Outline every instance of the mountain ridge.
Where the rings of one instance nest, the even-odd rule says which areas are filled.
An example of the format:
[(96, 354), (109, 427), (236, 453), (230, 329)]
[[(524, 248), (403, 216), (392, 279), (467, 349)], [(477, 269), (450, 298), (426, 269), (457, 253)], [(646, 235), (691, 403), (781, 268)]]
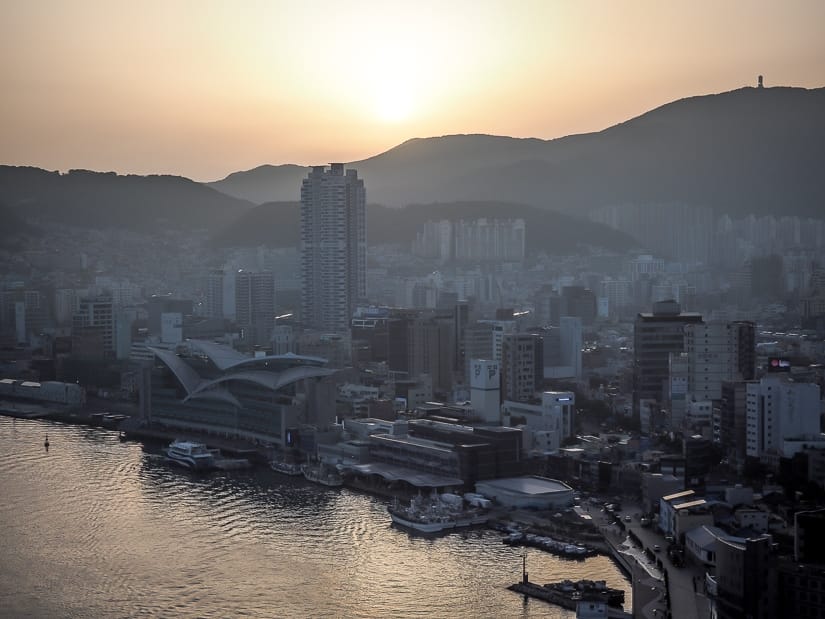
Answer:
[[(825, 181), (817, 171), (825, 166), (825, 88), (810, 89), (791, 87), (754, 88), (745, 87), (721, 93), (693, 96), (673, 101), (597, 132), (563, 136), (549, 140), (478, 134), (462, 134), (410, 139), (382, 153), (349, 164), (366, 180), (368, 200), (392, 206), (418, 203), (492, 199), (530, 204), (566, 212), (587, 212), (608, 204), (626, 202), (678, 202), (707, 206), (735, 216), (754, 212), (765, 215), (782, 203), (784, 213), (817, 216), (825, 195)], [(289, 178), (294, 190), (258, 175), (254, 193), (244, 193), (244, 173), (232, 173), (232, 188), (223, 179), (208, 186), (249, 199), (288, 194), (297, 200), (300, 177)]]

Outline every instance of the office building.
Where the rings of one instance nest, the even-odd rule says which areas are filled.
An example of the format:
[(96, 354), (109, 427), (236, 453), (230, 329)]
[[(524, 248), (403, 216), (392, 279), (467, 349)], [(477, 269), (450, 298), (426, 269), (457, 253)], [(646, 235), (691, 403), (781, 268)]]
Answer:
[(206, 316), (210, 318), (224, 319), (224, 285), (225, 275), (223, 269), (214, 269), (209, 272), (207, 276), (206, 305)]
[(755, 374), (755, 323), (742, 321), (729, 323), (721, 322), (686, 324), (685, 329), (685, 352), (688, 357), (688, 391), (693, 400), (719, 400), (721, 396), (721, 389), (723, 381), (752, 380)]
[(470, 364), (471, 369), (470, 373), (471, 403), (474, 414), (484, 422), (495, 424), (499, 424), (501, 419), (500, 364), (495, 361), (476, 359), (471, 359)]
[(720, 445), (729, 458), (738, 463), (744, 463), (746, 454), (747, 412), (747, 383), (743, 381), (724, 381), (722, 385), (719, 405), (720, 429)]
[(773, 375), (746, 384), (746, 456), (756, 458), (771, 456), (789, 457), (794, 454), (784, 452), (786, 439), (819, 437), (821, 409), (819, 385), (812, 383), (797, 383), (785, 376)]
[(240, 270), (235, 274), (235, 300), (236, 322), (241, 332), (243, 343), (248, 347), (269, 347), (275, 322), (275, 298), (273, 273), (269, 271), (256, 272)]
[(113, 359), (116, 355), (115, 324), (113, 302), (111, 296), (80, 299), (78, 310), (73, 316), (72, 323), (72, 350), (74, 356), (87, 359)]
[(701, 314), (682, 312), (679, 304), (674, 301), (663, 301), (654, 304), (652, 313), (639, 313), (636, 318), (634, 329), (634, 365), (633, 369), (634, 397), (634, 415), (639, 417), (641, 400), (650, 400), (662, 403), (666, 395), (670, 369), (670, 354), (684, 352), (685, 338), (684, 327), (689, 324), (703, 323)]
[(353, 169), (345, 170), (342, 163), (334, 163), (329, 166), (315, 166), (303, 181), (301, 189), (301, 293), (302, 321), (309, 328), (331, 333), (348, 333), (352, 316), (359, 301), (366, 298), (366, 248), (365, 193), (364, 183)]
[(501, 361), (502, 389), (502, 399), (518, 402), (527, 402), (533, 399), (543, 379), (543, 344), (541, 336), (527, 333), (514, 333), (503, 336)]

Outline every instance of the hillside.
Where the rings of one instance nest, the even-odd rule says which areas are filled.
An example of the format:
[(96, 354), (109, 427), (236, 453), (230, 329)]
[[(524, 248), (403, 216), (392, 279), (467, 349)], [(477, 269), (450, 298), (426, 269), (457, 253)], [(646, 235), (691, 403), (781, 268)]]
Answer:
[(15, 212), (4, 204), (0, 203), (0, 221), (2, 221), (2, 225), (0, 225), (0, 248), (4, 248), (9, 249), (18, 246), (24, 246), (26, 237), (38, 237), (42, 236), (42, 232), (38, 228), (27, 223), (17, 216)]
[[(527, 253), (543, 251), (551, 255), (572, 253), (584, 245), (618, 251), (623, 251), (634, 246), (634, 242), (626, 236), (605, 226), (559, 213), (521, 204), (494, 202), (460, 202), (413, 205), (398, 209), (371, 204), (367, 206), (368, 241), (370, 245), (389, 244), (410, 245), (423, 224), (428, 220), (508, 217), (525, 219), (527, 234)], [(229, 247), (265, 245), (279, 247), (291, 247), (296, 245), (300, 236), (300, 204), (295, 202), (274, 202), (260, 205), (250, 210), (212, 239), (213, 247)]]
[(162, 229), (216, 229), (227, 224), (253, 205), (248, 202), (231, 197), (183, 177), (122, 175), (76, 170), (63, 174), (30, 167), (0, 166), (0, 202), (5, 203), (16, 216), (46, 221), (61, 222), (93, 228), (121, 227), (144, 232), (155, 232)]
[[(409, 140), (384, 153), (352, 164), (366, 181), (368, 201), (394, 206), (418, 203), (488, 200), (523, 203), (568, 213), (584, 213), (607, 204), (624, 203), (679, 202), (713, 207), (717, 212), (740, 216), (748, 213), (822, 216), (825, 199), (825, 149), (825, 89), (780, 88), (743, 88), (725, 93), (687, 98), (663, 106), (603, 131), (550, 140), (524, 139), (483, 135), (458, 135)], [(212, 188), (254, 201), (265, 197), (297, 199), (303, 168), (295, 166), (263, 166), (210, 184)]]

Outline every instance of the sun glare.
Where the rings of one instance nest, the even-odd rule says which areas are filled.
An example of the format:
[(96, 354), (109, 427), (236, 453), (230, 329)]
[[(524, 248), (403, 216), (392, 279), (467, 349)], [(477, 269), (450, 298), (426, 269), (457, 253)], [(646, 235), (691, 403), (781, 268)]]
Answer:
[(401, 84), (394, 84), (386, 83), (381, 85), (375, 97), (374, 108), (374, 112), (377, 118), (384, 122), (393, 123), (405, 120), (410, 116), (413, 110), (413, 105), (411, 93)]

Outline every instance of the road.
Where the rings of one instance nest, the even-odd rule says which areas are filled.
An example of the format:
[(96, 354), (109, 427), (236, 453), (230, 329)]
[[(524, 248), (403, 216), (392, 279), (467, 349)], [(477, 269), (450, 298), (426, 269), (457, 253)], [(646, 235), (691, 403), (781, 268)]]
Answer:
[[(655, 527), (655, 523), (649, 527), (642, 527), (639, 520), (635, 515), (643, 512), (640, 506), (624, 504), (622, 512), (616, 512), (616, 517), (621, 519), (627, 530), (632, 530), (645, 548), (650, 550), (661, 559), (663, 567), (668, 573), (668, 585), (673, 619), (705, 619), (710, 616), (710, 607), (709, 602), (703, 590), (705, 575), (705, 569), (688, 561), (685, 567), (677, 567), (672, 564), (665, 551), (668, 545), (662, 534)], [(662, 549), (658, 552), (653, 551), (656, 544)], [(627, 515), (631, 515), (631, 522), (624, 521)]]

